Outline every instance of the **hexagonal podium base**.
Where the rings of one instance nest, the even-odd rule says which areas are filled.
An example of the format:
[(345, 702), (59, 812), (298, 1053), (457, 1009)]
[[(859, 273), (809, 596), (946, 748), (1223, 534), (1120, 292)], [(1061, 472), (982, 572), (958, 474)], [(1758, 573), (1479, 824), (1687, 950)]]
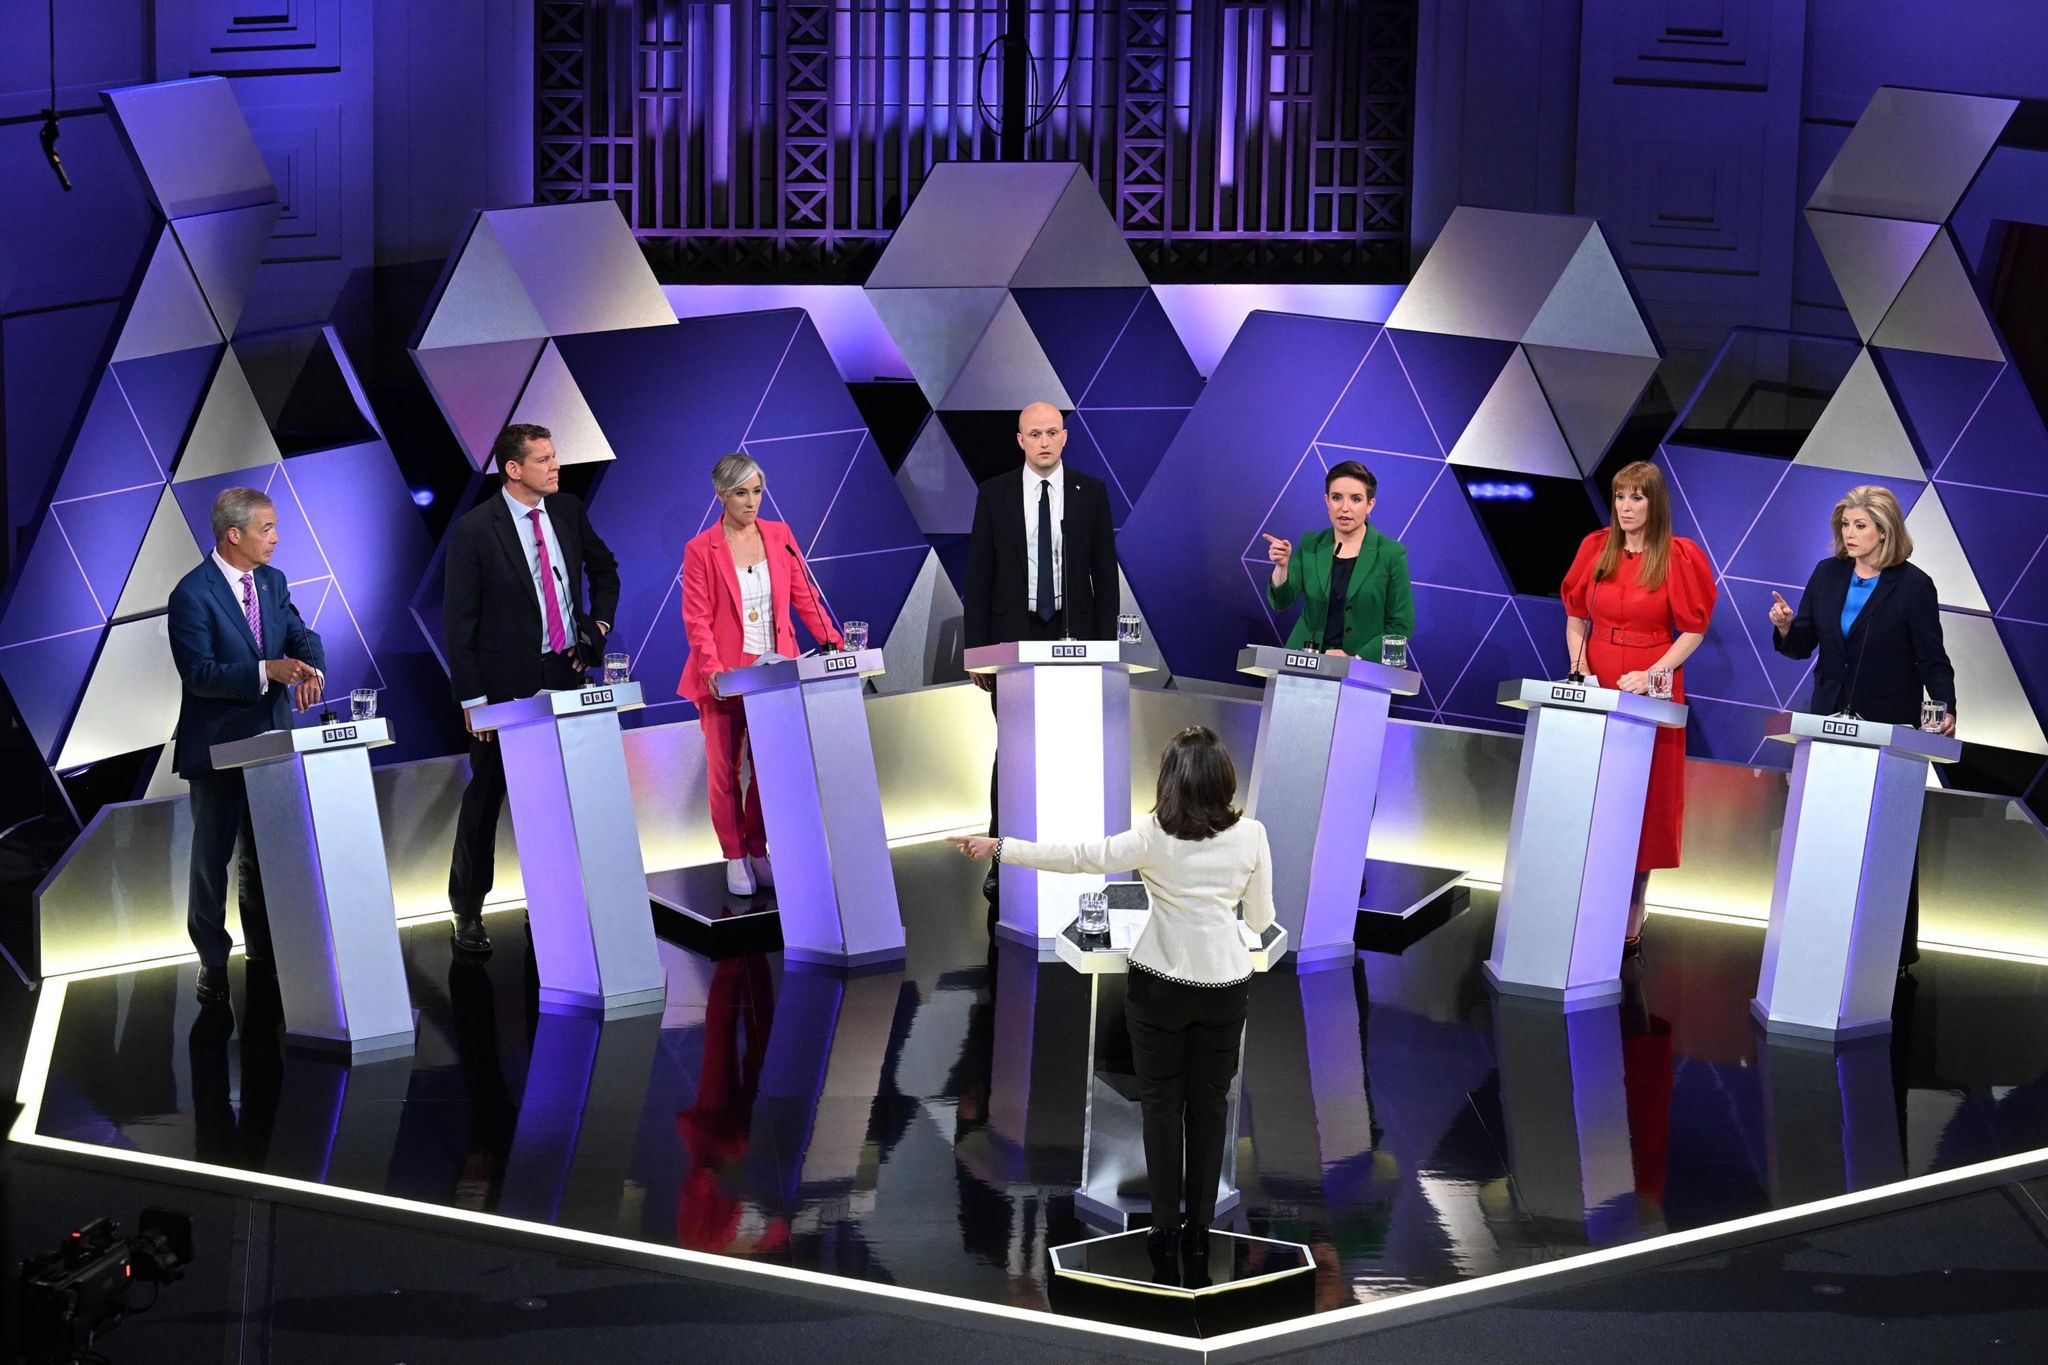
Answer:
[(1147, 1248), (1147, 1230), (1138, 1230), (1051, 1247), (1052, 1276), (1048, 1293), (1055, 1312), (1131, 1327), (1203, 1337), (1303, 1316), (1313, 1311), (1313, 1258), (1305, 1245), (1216, 1230), (1211, 1233), (1209, 1262), (1203, 1284), (1186, 1284), (1178, 1262), (1155, 1267)]

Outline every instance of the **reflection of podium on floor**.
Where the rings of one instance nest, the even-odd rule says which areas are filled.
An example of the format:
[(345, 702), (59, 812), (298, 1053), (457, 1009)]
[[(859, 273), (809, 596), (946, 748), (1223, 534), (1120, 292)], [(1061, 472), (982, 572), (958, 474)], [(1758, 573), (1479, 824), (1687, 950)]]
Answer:
[(1889, 1032), (1906, 905), (1914, 869), (1929, 763), (1956, 762), (1962, 745), (1956, 738), (1851, 717), (1782, 712), (1766, 721), (1767, 738), (1795, 745), (1790, 789), (1758, 988), (1751, 1009), (1769, 1031), (1823, 1040)]
[(628, 1199), (629, 1174), (661, 1035), (662, 1019), (656, 1012), (609, 1020), (581, 1014), (542, 1013), (537, 1021), (498, 1211), (505, 1216), (617, 1235), (640, 1233), (640, 1212)]
[(1564, 1228), (1595, 1246), (1631, 1235), (1638, 1225), (1632, 1143), (1629, 1126), (1619, 1003), (1568, 1009), (1562, 1002), (1500, 994), (1494, 998), (1494, 1031), (1509, 1168), (1520, 1204), (1546, 1231)]
[(1759, 1027), (1757, 1053), (1765, 1106), (1769, 1188), (1772, 1205), (1782, 1207), (1870, 1188), (1903, 1179), (1906, 1174), (1902, 1133), (1903, 1116), (1894, 1085), (1890, 1037), (1873, 1037), (1836, 1043), (1769, 1033)]
[(995, 942), (994, 1032), (991, 1047), (988, 1110), (985, 1138), (989, 1151), (977, 1168), (998, 1188), (1018, 1184), (1054, 1185), (1070, 1179), (1081, 1154), (1086, 1090), (1076, 1084), (1071, 1060), (1089, 1047), (1088, 1010), (1089, 986), (1062, 963), (1019, 941), (998, 938)]
[(1656, 730), (1686, 725), (1687, 709), (1681, 704), (1581, 683), (1523, 679), (1500, 683), (1498, 703), (1527, 712), (1493, 945), (1484, 973), (1503, 992), (1576, 1002), (1609, 1000), (1622, 994), (1618, 976)]
[(1244, 1052), (1256, 1060), (1243, 1080), (1260, 1183), (1271, 1198), (1316, 1201), (1356, 1198), (1371, 1180), (1370, 1164), (1374, 1149), (1373, 1115), (1364, 1063), (1363, 968), (1354, 957), (1350, 972), (1273, 973), (1253, 979)]

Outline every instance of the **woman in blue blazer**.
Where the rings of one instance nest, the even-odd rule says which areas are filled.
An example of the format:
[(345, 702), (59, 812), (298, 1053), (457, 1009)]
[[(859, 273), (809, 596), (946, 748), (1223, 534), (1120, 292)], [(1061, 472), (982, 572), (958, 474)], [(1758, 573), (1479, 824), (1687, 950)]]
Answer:
[[(1820, 714), (1851, 714), (1874, 722), (1919, 726), (1923, 693), (1946, 707), (1943, 734), (1955, 733), (1955, 674), (1944, 647), (1935, 585), (1927, 574), (1908, 562), (1913, 546), (1900, 505), (1890, 489), (1869, 484), (1851, 489), (1835, 507), (1832, 520), (1833, 553), (1816, 566), (1796, 611), (1774, 591), (1771, 612), (1775, 649), (1788, 657), (1804, 659), (1818, 651), (1811, 711)], [(1900, 968), (1917, 960), (1917, 869), (1909, 898)]]

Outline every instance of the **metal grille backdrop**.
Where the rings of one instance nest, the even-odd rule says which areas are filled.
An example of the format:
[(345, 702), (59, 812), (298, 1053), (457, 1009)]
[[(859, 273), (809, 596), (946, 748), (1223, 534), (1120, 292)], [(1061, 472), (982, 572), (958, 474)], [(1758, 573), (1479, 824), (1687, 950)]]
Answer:
[[(544, 203), (615, 198), (666, 279), (862, 279), (934, 163), (996, 157), (1003, 0), (543, 0), (537, 6), (537, 198)], [(1153, 280), (1405, 280), (1412, 157), (1416, 8), (1414, 0), (1041, 0), (1031, 6), (1031, 158), (1084, 163)]]

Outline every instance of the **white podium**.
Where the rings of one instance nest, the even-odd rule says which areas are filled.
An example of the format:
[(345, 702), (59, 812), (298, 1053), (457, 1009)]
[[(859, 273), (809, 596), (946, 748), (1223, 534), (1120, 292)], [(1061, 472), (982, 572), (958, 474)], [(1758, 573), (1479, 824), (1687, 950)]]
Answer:
[[(1077, 1215), (1087, 1222), (1121, 1231), (1131, 1227), (1136, 1216), (1149, 1217), (1150, 1205), (1142, 1135), (1142, 1112), (1135, 1076), (1116, 1069), (1113, 1058), (1129, 1058), (1122, 979), (1129, 973), (1128, 952), (1149, 911), (1111, 910), (1112, 931), (1107, 940), (1084, 939), (1070, 921), (1056, 937), (1054, 947), (1060, 959), (1089, 979), (1088, 1084), (1083, 1133), (1082, 1180), (1075, 1194)], [(1243, 1074), (1243, 1042), (1241, 1036), (1239, 1066), (1230, 1086), (1216, 1213), (1221, 1215), (1237, 1204), (1236, 1157)], [(1246, 934), (1254, 972), (1266, 972), (1288, 952), (1288, 931), (1276, 921), (1254, 944), (1240, 921), (1240, 932)]]
[(1500, 683), (1498, 703), (1529, 712), (1522, 746), (1493, 945), (1484, 972), (1502, 991), (1574, 1002), (1613, 999), (1622, 994), (1618, 976), (1656, 729), (1685, 726), (1688, 708), (1681, 704), (1581, 683), (1523, 679)]
[[(1130, 677), (1151, 668), (1125, 659), (1117, 641), (1009, 642), (968, 649), (964, 660), (967, 671), (997, 676), (999, 833), (1035, 841), (1069, 842), (1100, 839), (1130, 827)], [(1075, 915), (1079, 893), (1103, 888), (1104, 876), (1046, 873), (1005, 863), (1000, 868), (999, 934), (1033, 944), (1048, 944)]]
[(1264, 824), (1273, 857), (1273, 894), (1278, 922), (1287, 929), (1299, 970), (1347, 964), (1352, 957), (1391, 698), (1418, 693), (1421, 677), (1413, 670), (1315, 652), (1254, 645), (1239, 652), (1238, 671), (1266, 679), (1246, 812)]
[(279, 730), (211, 747), (215, 769), (242, 769), (255, 835), (287, 1036), (296, 1043), (344, 1053), (357, 1060), (407, 1054), (413, 1050), (415, 1024), (395, 920), (395, 906), (367, 751), (392, 742), (384, 718)]
[(905, 934), (897, 899), (863, 694), (863, 679), (885, 672), (880, 649), (826, 653), (719, 673), (717, 683), (722, 696), (744, 700), (756, 781), (760, 781), (763, 817), (771, 847), (785, 958), (839, 966), (858, 966), (904, 958)]
[(470, 721), (477, 731), (495, 731), (502, 753), (544, 1010), (602, 1014), (605, 1018), (661, 1009), (665, 992), (617, 713), (643, 705), (638, 682), (553, 691), (476, 708)]
[(1953, 737), (1844, 716), (1795, 713), (1776, 714), (1766, 722), (1767, 738), (1796, 746), (1762, 967), (1752, 1011), (1770, 1032), (1825, 1039), (1849, 1038), (1888, 1030), (1929, 764), (1955, 762), (1962, 743)]

